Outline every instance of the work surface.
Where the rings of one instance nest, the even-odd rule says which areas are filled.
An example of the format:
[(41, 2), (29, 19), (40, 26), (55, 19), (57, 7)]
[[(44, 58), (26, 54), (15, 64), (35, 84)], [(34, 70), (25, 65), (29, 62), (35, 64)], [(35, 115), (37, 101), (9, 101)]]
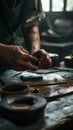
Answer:
[[(58, 68), (53, 68), (46, 70), (39, 70), (35, 72), (31, 71), (18, 72), (11, 70), (9, 70), (0, 75), (0, 85), (1, 87), (4, 86), (15, 83), (22, 83), (22, 82), (26, 83), (26, 78), (38, 75), (43, 77), (44, 81), (35, 81), (29, 82), (30, 86), (31, 89), (30, 88), (29, 93), (39, 95), (45, 97), (47, 100), (47, 104), (44, 112), (44, 116), (37, 120), (33, 123), (31, 125), (19, 127), (14, 124), (6, 119), (0, 117), (0, 130), (50, 130), (59, 129), (60, 130), (64, 129), (68, 130), (72, 129), (73, 130), (73, 69), (65, 68), (60, 68), (56, 67)], [(31, 90), (38, 89), (37, 88), (40, 90), (35, 93), (34, 91)], [(24, 81), (19, 77), (23, 76), (24, 77)], [(27, 82), (28, 84), (28, 81)]]

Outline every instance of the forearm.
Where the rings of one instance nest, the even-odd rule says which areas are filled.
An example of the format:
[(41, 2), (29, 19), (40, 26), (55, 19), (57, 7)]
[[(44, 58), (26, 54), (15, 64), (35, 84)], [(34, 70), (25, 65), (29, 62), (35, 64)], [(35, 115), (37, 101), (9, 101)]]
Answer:
[(39, 30), (37, 25), (34, 26), (27, 29), (24, 29), (23, 31), (25, 40), (26, 46), (29, 52), (32, 53), (38, 50), (39, 48), (40, 50), (40, 37)]

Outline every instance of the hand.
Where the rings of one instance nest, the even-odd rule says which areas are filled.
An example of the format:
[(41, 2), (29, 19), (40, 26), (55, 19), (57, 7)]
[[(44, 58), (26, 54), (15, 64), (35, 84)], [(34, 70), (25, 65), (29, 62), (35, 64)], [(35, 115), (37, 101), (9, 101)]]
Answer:
[(0, 58), (3, 60), (1, 60), (4, 65), (5, 63), (5, 66), (11, 68), (11, 69), (20, 70), (30, 69), (31, 70), (37, 70), (38, 68), (32, 64), (31, 65), (31, 61), (33, 63), (34, 60), (36, 63), (37, 59), (37, 58), (31, 55), (29, 55), (29, 54), (25, 49), (20, 46), (8, 45), (3, 45), (2, 47), (0, 46), (1, 51), (0, 52)]
[(33, 53), (33, 57), (34, 56), (38, 58), (38, 68), (42, 69), (42, 68), (46, 69), (51, 66), (52, 62), (51, 58), (49, 56), (48, 52), (47, 52), (43, 49), (39, 49), (39, 50)]

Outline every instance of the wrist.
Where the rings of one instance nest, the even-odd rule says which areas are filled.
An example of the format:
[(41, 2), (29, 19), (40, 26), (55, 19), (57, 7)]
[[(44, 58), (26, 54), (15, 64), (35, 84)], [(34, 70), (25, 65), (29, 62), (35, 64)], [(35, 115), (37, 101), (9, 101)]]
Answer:
[(31, 52), (30, 53), (32, 54), (39, 50), (40, 48), (41, 47), (34, 46), (31, 48)]

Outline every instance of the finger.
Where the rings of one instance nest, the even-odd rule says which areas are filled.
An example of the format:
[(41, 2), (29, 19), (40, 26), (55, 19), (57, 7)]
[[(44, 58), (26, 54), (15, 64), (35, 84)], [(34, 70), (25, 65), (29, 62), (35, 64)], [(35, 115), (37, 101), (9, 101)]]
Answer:
[(34, 70), (34, 71), (38, 69), (39, 68), (34, 65), (28, 62), (23, 62), (25, 63), (21, 64), (21, 68), (25, 70), (25, 69)]
[(20, 49), (24, 52), (28, 54), (30, 53), (26, 50), (21, 46), (20, 45)]
[(39, 68), (34, 65), (28, 62), (23, 61), (21, 62), (19, 61), (18, 63), (14, 64), (12, 64), (12, 68), (18, 71), (25, 70), (29, 70), (27, 69), (31, 70), (35, 70), (34, 71), (38, 69)]
[(52, 60), (53, 59), (49, 58), (50, 66), (51, 68), (52, 64)]
[(49, 61), (51, 67), (52, 63), (52, 60), (50, 56), (48, 54), (47, 57), (48, 62)]
[(37, 58), (31, 55), (27, 55), (26, 59), (27, 57), (27, 61), (37, 62), (39, 60)]
[(38, 68), (38, 67), (30, 63), (26, 63), (26, 68), (32, 70), (37, 70)]

